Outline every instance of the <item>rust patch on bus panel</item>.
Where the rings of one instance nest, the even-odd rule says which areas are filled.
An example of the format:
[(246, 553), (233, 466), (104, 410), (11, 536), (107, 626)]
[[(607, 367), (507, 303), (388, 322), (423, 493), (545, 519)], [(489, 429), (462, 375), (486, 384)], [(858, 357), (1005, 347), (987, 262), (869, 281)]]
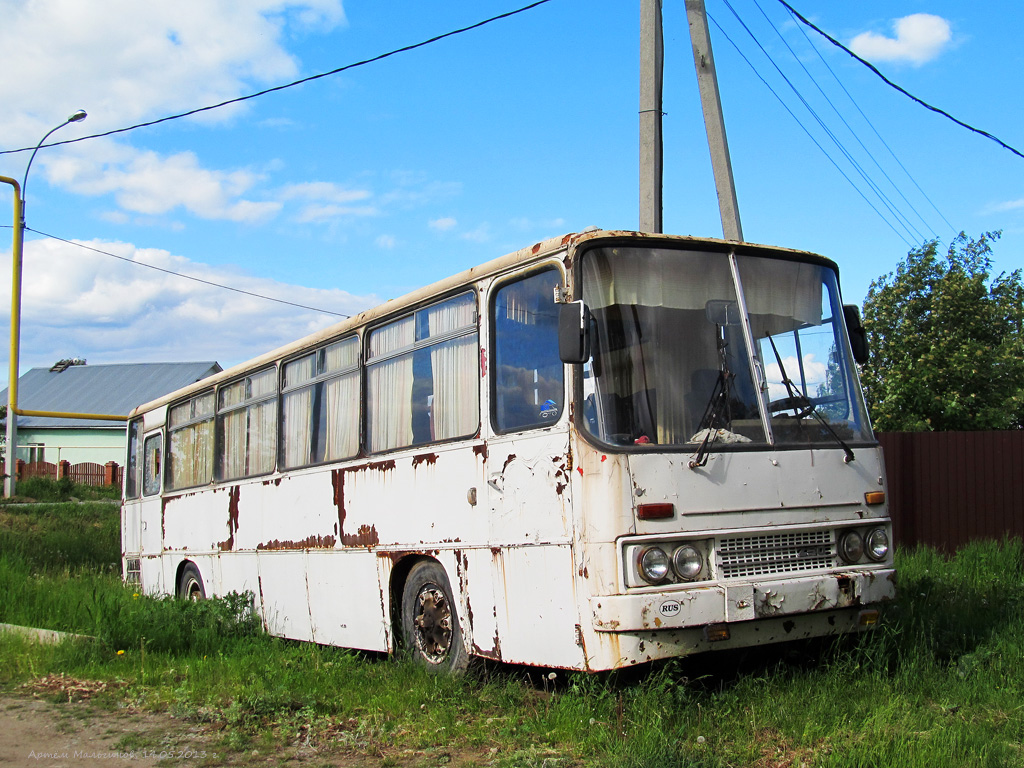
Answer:
[(425, 463), (431, 466), (437, 463), (438, 455), (435, 453), (428, 453), (415, 456), (412, 459), (412, 468), (417, 468), (420, 464)]
[(278, 478), (267, 479), (262, 482), (263, 486), (267, 486), (274, 485), (275, 487), (279, 487), (283, 479), (282, 477), (276, 477)]
[(487, 374), (487, 364), (486, 349), (481, 348), (480, 353), (480, 360), (481, 378), (485, 378)]
[(484, 444), (474, 446), (472, 450), (475, 455), (481, 457), (485, 462), (488, 457), (488, 449), (486, 443), (482, 443)]
[(337, 510), (338, 523), (336, 529), (336, 533), (340, 538), (344, 539), (344, 524), (346, 516), (344, 493), (344, 470), (340, 469), (332, 470), (333, 502)]
[(502, 467), (502, 472), (504, 472), (511, 463), (517, 458), (515, 454), (509, 454)]
[(256, 548), (261, 551), (290, 550), (315, 549), (329, 549), (334, 548), (336, 541), (334, 536), (328, 535), (326, 536), (311, 536), (299, 541), (289, 541), (273, 540), (269, 542), (258, 544)]
[(374, 525), (364, 525), (360, 526), (356, 534), (342, 534), (341, 539), (344, 546), (349, 547), (372, 547), (379, 544), (379, 536)]
[(396, 462), (393, 460), (385, 460), (387, 461), (371, 462), (366, 465), (368, 469), (373, 470), (380, 471), (385, 473), (396, 468)]
[(227, 539), (217, 545), (221, 551), (232, 551), (234, 546), (234, 537), (238, 529), (239, 521), (239, 512), (240, 486), (236, 485), (229, 488), (228, 523), (228, 527), (229, 535)]

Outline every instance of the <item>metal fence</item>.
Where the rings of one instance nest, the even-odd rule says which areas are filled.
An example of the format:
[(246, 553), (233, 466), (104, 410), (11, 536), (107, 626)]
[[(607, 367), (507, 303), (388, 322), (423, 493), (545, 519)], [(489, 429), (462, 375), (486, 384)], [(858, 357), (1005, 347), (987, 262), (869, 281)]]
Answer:
[(888, 485), (888, 498), (896, 543), (904, 547), (928, 545), (949, 553), (973, 539), (1024, 537), (1024, 430), (1010, 431), (903, 433), (882, 433), (878, 435), (884, 451)]
[[(89, 462), (85, 462), (73, 465), (66, 461), (61, 461), (55, 464), (50, 462), (33, 462), (27, 463), (19, 459), (16, 463), (16, 481), (18, 482), (34, 477), (42, 477), (56, 480), (67, 476), (75, 483), (97, 486), (106, 485), (121, 485), (123, 481), (123, 468), (115, 462), (109, 462), (105, 465)], [(6, 476), (6, 467), (4, 462), (0, 460), (0, 476)]]

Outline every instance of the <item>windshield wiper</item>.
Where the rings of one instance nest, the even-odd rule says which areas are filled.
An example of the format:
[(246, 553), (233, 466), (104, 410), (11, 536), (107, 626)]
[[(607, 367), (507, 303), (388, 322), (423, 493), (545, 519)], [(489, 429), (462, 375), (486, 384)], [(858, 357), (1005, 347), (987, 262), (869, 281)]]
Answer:
[(844, 462), (849, 463), (855, 460), (855, 456), (852, 450), (839, 436), (831, 424), (821, 415), (816, 406), (807, 395), (797, 390), (794, 383), (788, 377), (781, 357), (773, 338), (770, 334), (765, 334), (771, 346), (780, 370), (781, 379), (787, 390), (788, 394), (787, 404), (792, 405), (794, 411), (801, 407), (805, 409), (796, 413), (796, 419), (801, 420), (812, 414), (844, 451)]

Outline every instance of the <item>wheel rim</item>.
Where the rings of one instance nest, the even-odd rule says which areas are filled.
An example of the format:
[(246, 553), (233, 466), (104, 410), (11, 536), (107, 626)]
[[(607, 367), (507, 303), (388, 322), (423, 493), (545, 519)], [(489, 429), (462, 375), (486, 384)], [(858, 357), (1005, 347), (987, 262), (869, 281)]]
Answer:
[(189, 578), (186, 582), (185, 587), (185, 599), (193, 601), (198, 601), (203, 598), (202, 589), (197, 579), (193, 578)]
[(452, 636), (452, 613), (451, 606), (443, 590), (434, 585), (425, 585), (417, 595), (416, 614), (414, 620), (415, 630), (414, 635), (417, 649), (430, 663), (439, 664), (446, 659), (451, 648)]

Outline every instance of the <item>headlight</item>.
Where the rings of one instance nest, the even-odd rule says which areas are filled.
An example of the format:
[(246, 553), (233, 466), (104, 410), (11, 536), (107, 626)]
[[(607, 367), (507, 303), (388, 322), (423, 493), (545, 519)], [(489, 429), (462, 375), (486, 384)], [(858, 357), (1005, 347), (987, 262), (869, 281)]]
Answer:
[(664, 550), (657, 546), (653, 546), (642, 549), (638, 558), (638, 569), (641, 577), (650, 583), (655, 584), (661, 582), (667, 577), (670, 567), (670, 560)]
[(672, 564), (676, 573), (682, 580), (691, 581), (697, 578), (701, 573), (703, 566), (703, 560), (699, 551), (691, 545), (685, 545), (677, 548), (674, 552), (672, 558)]
[(842, 560), (849, 564), (855, 564), (861, 559), (864, 553), (864, 542), (860, 534), (856, 531), (847, 531), (840, 536), (838, 544), (838, 553)]
[(875, 528), (869, 532), (865, 538), (865, 551), (868, 557), (874, 561), (880, 561), (885, 559), (889, 552), (889, 538), (884, 528)]

